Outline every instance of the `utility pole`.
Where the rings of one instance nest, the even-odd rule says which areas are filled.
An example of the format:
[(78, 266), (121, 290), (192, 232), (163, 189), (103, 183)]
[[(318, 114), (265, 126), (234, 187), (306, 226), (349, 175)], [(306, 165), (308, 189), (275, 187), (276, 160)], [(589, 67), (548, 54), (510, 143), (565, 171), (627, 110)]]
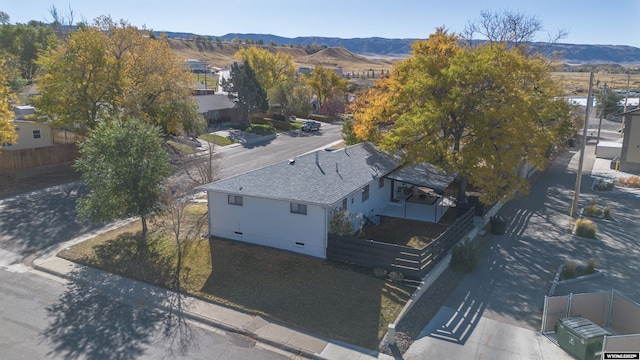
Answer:
[(573, 214), (576, 212), (578, 204), (580, 191), (585, 149), (586, 145), (587, 131), (589, 120), (589, 116), (591, 109), (592, 105), (592, 101), (591, 97), (593, 84), (594, 74), (595, 73), (591, 72), (590, 77), (589, 89), (587, 97), (587, 101), (585, 119), (583, 130), (579, 162), (575, 188), (572, 204), (570, 211), (570, 220), (569, 218), (570, 231), (572, 231), (571, 226), (572, 226)]
[(599, 117), (599, 122), (597, 135), (596, 148), (596, 154), (597, 152), (597, 144), (599, 144), (601, 128), (604, 112), (607, 105), (606, 103), (607, 89), (607, 83), (605, 82), (602, 94), (601, 95), (601, 100), (602, 104), (600, 104), (601, 107), (601, 111)]

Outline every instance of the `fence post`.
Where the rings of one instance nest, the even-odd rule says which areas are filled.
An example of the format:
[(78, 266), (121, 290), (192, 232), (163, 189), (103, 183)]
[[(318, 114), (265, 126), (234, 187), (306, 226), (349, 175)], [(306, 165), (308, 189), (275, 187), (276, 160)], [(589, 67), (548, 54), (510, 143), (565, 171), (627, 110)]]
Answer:
[(545, 333), (544, 332), (546, 328), (546, 322), (548, 303), (548, 297), (549, 296), (545, 295), (544, 302), (543, 312), (542, 316), (541, 333)]
[(388, 342), (389, 345), (395, 345), (395, 337), (396, 333), (395, 324), (388, 324), (387, 342)]

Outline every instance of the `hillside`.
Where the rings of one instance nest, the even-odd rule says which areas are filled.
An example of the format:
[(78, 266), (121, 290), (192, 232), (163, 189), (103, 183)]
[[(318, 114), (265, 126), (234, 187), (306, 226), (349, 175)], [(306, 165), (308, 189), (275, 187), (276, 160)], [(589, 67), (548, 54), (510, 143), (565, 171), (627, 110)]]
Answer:
[[(222, 41), (231, 43), (234, 39), (251, 40), (257, 42), (261, 40), (264, 44), (276, 43), (278, 48), (301, 49), (307, 46), (316, 45), (330, 47), (342, 47), (352, 53), (369, 57), (388, 58), (406, 57), (410, 52), (411, 44), (417, 39), (392, 39), (375, 37), (365, 38), (355, 38), (347, 39), (331, 37), (300, 37), (290, 38), (267, 34), (249, 34), (232, 33), (217, 37)], [(590, 45), (568, 44), (554, 44), (550, 51), (558, 53), (565, 64), (582, 65), (617, 64), (624, 66), (640, 66), (640, 48), (621, 45)], [(195, 38), (196, 34), (180, 33), (167, 33), (168, 38), (180, 38), (184, 39)], [(533, 47), (546, 48), (549, 44), (541, 43), (533, 43)], [(213, 40), (216, 36), (209, 36)]]
[(243, 47), (250, 46), (257, 46), (273, 52), (284, 52), (292, 55), (297, 65), (301, 67), (310, 67), (321, 66), (333, 68), (341, 67), (345, 72), (362, 72), (370, 69), (379, 70), (387, 70), (392, 68), (392, 61), (371, 59), (353, 53), (343, 48), (325, 48), (309, 55), (310, 50), (303, 47), (275, 46), (265, 45), (245, 45), (229, 43), (217, 43), (213, 41), (200, 41), (181, 39), (170, 39), (169, 42), (172, 49), (180, 56), (186, 59), (196, 59), (208, 62), (210, 66), (221, 68), (227, 68), (236, 60), (233, 55)]

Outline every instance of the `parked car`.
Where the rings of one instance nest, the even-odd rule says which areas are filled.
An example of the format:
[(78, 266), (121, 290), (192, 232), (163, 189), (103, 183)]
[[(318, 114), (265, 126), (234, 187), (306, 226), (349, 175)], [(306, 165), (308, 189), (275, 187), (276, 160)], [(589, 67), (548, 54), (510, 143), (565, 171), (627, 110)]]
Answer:
[(308, 121), (304, 123), (301, 128), (302, 131), (317, 131), (319, 130), (321, 125), (319, 122), (312, 121)]

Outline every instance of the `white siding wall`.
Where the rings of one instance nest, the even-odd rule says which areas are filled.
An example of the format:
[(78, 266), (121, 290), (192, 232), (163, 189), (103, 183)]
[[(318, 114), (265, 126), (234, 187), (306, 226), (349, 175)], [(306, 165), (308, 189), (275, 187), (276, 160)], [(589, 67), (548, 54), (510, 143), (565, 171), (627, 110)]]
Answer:
[(326, 259), (326, 224), (325, 209), (319, 206), (307, 205), (307, 215), (295, 214), (290, 212), (290, 203), (283, 201), (244, 196), (242, 206), (228, 204), (228, 195), (222, 193), (208, 192), (209, 212), (209, 234), (215, 236), (292, 251)]
[[(378, 214), (388, 205), (391, 194), (391, 180), (385, 178), (383, 188), (379, 188), (379, 179), (374, 179), (369, 185), (369, 199), (363, 202), (362, 199), (362, 189), (358, 189), (357, 191), (347, 197), (347, 210), (352, 217), (354, 224), (354, 231), (357, 231), (363, 224), (364, 219), (360, 216), (360, 217), (356, 214), (361, 214), (368, 217), (374, 216)], [(342, 206), (342, 201), (334, 205), (338, 207)]]

